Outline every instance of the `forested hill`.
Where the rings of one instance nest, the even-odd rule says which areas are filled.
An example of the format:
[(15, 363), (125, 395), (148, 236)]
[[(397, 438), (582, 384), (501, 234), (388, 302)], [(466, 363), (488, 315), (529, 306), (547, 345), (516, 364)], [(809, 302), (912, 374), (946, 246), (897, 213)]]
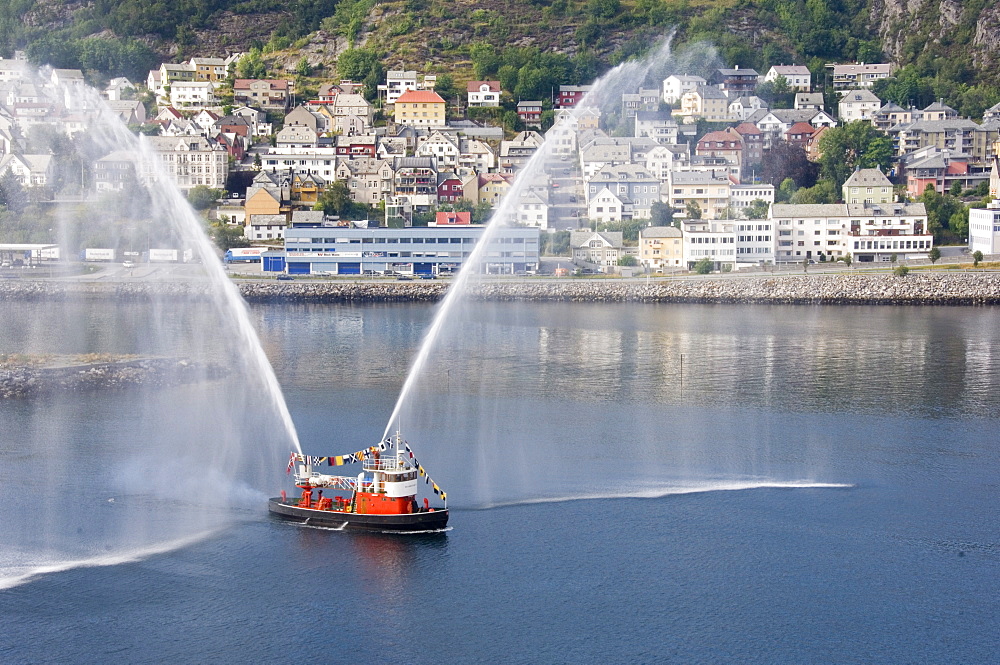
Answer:
[[(0, 54), (8, 56), (16, 49), (25, 49), (32, 60), (62, 67), (81, 68), (99, 77), (122, 75), (141, 80), (158, 63), (196, 55), (213, 56), (258, 47), (271, 74), (298, 69), (331, 78), (358, 61), (377, 60), (383, 68), (405, 67), (426, 72), (451, 73), (457, 81), (488, 75), (498, 77), (503, 67), (536, 69), (547, 83), (582, 83), (609, 66), (641, 51), (676, 25), (678, 44), (706, 39), (717, 47), (722, 65), (752, 67), (763, 73), (772, 64), (806, 63), (818, 75), (826, 62), (891, 60), (904, 66), (891, 98), (921, 104), (942, 97), (970, 116), (1000, 98), (1000, 3), (989, 0), (329, 0), (0, 0)], [(353, 53), (338, 72), (338, 55), (349, 47)]]

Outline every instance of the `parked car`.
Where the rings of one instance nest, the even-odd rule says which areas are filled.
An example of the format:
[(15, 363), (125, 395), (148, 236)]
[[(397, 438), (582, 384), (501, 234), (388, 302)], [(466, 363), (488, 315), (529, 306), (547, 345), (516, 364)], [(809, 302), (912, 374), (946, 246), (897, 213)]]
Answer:
[(135, 267), (135, 263), (131, 260), (127, 260), (122, 263), (123, 268), (127, 269), (131, 269)]
[(279, 281), (292, 281), (295, 279), (292, 275), (282, 274), (277, 277), (278, 282)]
[(413, 277), (410, 275), (403, 274), (400, 274), (395, 278), (399, 281), (412, 281)]
[(421, 279), (435, 279), (438, 277), (435, 275), (430, 273), (420, 274)]

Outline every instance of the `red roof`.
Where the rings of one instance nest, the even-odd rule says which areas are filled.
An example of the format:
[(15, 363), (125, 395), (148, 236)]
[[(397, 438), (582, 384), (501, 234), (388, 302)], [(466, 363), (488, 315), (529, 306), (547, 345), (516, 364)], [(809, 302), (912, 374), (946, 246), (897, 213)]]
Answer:
[(441, 212), (437, 212), (435, 221), (437, 225), (467, 225), (471, 224), (471, 212)]
[(741, 135), (763, 134), (754, 124), (748, 122), (744, 122), (737, 125), (733, 130)]
[(809, 123), (803, 122), (797, 122), (787, 130), (786, 134), (790, 135), (797, 134), (811, 134), (816, 130)]
[(741, 142), (741, 137), (737, 136), (725, 131), (714, 131), (708, 133), (699, 140), (699, 144), (703, 142), (721, 142), (725, 143), (736, 142)]
[(445, 100), (436, 93), (432, 91), (418, 90), (407, 90), (397, 99), (397, 103), (445, 103)]

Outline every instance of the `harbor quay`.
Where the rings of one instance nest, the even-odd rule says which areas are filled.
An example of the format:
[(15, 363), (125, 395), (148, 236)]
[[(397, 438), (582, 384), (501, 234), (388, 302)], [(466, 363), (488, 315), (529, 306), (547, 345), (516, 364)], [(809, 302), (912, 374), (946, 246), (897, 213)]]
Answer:
[[(688, 277), (680, 279), (582, 279), (570, 278), (486, 279), (469, 285), (470, 298), (494, 301), (565, 302), (699, 303), (853, 305), (1000, 305), (1000, 272), (912, 272), (904, 277), (891, 274), (846, 273), (807, 275), (763, 275), (751, 277)], [(236, 280), (236, 285), (247, 302), (331, 303), (346, 302), (434, 302), (444, 297), (450, 287), (450, 280), (374, 281), (321, 280)], [(0, 300), (65, 300), (75, 298), (99, 298), (134, 299), (208, 297), (212, 288), (208, 284), (177, 281), (113, 281), (21, 280), (0, 281)]]

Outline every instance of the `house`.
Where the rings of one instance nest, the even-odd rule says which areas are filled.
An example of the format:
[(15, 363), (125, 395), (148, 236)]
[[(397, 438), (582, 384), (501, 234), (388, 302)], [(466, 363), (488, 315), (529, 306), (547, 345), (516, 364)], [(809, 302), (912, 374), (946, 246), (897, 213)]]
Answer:
[(621, 96), (621, 114), (623, 118), (633, 118), (637, 112), (642, 106), (641, 98), (639, 94), (631, 93), (623, 93)]
[(94, 177), (95, 189), (99, 192), (124, 190), (129, 183), (136, 182), (135, 161), (136, 157), (131, 151), (115, 151), (97, 160), (94, 164)]
[(594, 87), (590, 85), (577, 86), (569, 85), (560, 85), (555, 106), (560, 109), (566, 109), (575, 107)]
[(530, 130), (521, 132), (509, 141), (502, 141), (500, 145), (499, 166), (503, 173), (512, 173), (522, 168), (542, 144), (545, 139), (538, 133)]
[[(392, 163), (386, 160), (368, 157), (353, 157), (338, 161), (336, 178), (343, 181), (347, 184), (353, 201), (375, 206), (393, 195), (395, 170)], [(432, 205), (437, 199), (437, 173), (430, 173), (426, 183), (422, 180), (416, 182), (417, 170), (408, 172), (416, 179), (413, 183), (403, 183), (407, 188), (407, 195), (420, 206)]]
[(220, 105), (215, 93), (216, 84), (210, 81), (175, 81), (171, 86), (169, 98), (171, 106), (182, 108), (200, 108)]
[(458, 136), (449, 133), (445, 133), (439, 130), (435, 130), (425, 137), (419, 138), (415, 154), (419, 157), (435, 157), (438, 168), (451, 171), (457, 168), (460, 151)]
[(796, 123), (803, 122), (810, 124), (813, 128), (828, 127), (834, 127), (838, 124), (834, 119), (824, 112), (810, 109), (795, 110), (791, 109), (773, 109), (769, 111), (760, 111), (747, 120), (754, 124), (762, 132), (764, 141), (764, 149), (767, 150), (778, 141), (783, 139), (786, 132)]
[(393, 159), (392, 170), (394, 175), (393, 192), (394, 196), (405, 196), (414, 207), (427, 208), (437, 204), (437, 165), (434, 157), (401, 157)]
[(286, 128), (290, 126), (296, 126), (307, 127), (314, 133), (318, 135), (328, 131), (329, 121), (328, 117), (303, 105), (299, 105), (285, 116), (284, 124)]
[(651, 204), (660, 201), (660, 181), (646, 170), (640, 163), (627, 163), (615, 166), (607, 165), (585, 181), (585, 192), (588, 203), (605, 187), (614, 193), (625, 205), (621, 219), (631, 219), (635, 218), (648, 219), (651, 215)]
[(44, 187), (52, 183), (55, 173), (55, 162), (52, 155), (44, 155), (36, 154), (22, 155), (9, 153), (0, 157), (0, 177), (10, 172), (23, 187)]
[(969, 252), (979, 251), (986, 255), (993, 255), (1000, 254), (1000, 199), (994, 199), (983, 209), (973, 208), (969, 210)]
[(119, 101), (123, 99), (123, 95), (128, 94), (135, 94), (136, 86), (130, 82), (126, 77), (115, 77), (109, 82), (102, 93), (103, 96), (110, 101)]
[(692, 91), (701, 86), (707, 85), (707, 80), (699, 76), (679, 75), (671, 75), (664, 79), (662, 89), (663, 100), (672, 105), (677, 104), (684, 93)]
[(221, 82), (225, 80), (228, 74), (228, 64), (235, 62), (235, 58), (228, 59), (205, 57), (194, 57), (187, 63), (189, 68), (194, 71), (194, 81), (202, 81)]
[(478, 172), (492, 171), (496, 165), (496, 156), (493, 150), (487, 142), (476, 138), (467, 137), (459, 135), (460, 152), (459, 157), (459, 170)]
[(305, 172), (292, 172), (289, 184), (289, 200), (292, 205), (303, 207), (310, 209), (317, 203), (327, 186), (327, 181), (319, 175), (307, 171)]
[(487, 202), (494, 208), (498, 207), (500, 202), (510, 189), (514, 177), (504, 174), (491, 173), (493, 174), (484, 174), (472, 175), (469, 180), (464, 183), (464, 197), (475, 203)]
[(602, 223), (619, 222), (625, 219), (631, 219), (631, 212), (632, 206), (631, 201), (626, 194), (617, 194), (607, 186), (603, 186), (597, 193), (589, 198), (587, 211), (588, 219), (594, 222)]
[(816, 129), (806, 122), (797, 122), (784, 132), (783, 138), (785, 142), (800, 147), (805, 151), (813, 138)]
[(726, 132), (732, 132), (739, 135), (743, 146), (743, 155), (742, 164), (744, 167), (743, 171), (746, 172), (746, 166), (753, 165), (758, 165), (762, 162), (764, 146), (764, 137), (762, 132), (754, 125), (744, 121), (733, 128), (727, 128)]
[(887, 131), (891, 128), (898, 125), (911, 123), (914, 119), (912, 109), (905, 109), (892, 102), (888, 102), (877, 111), (872, 118), (872, 122), (875, 127), (883, 131)]
[(827, 65), (827, 69), (832, 68), (833, 72), (833, 88), (840, 89), (871, 88), (877, 80), (887, 78), (893, 73), (893, 65), (886, 63), (871, 64), (857, 63), (855, 64), (841, 64)]
[(256, 79), (236, 79), (233, 84), (234, 103), (242, 105), (283, 110), (287, 109), (291, 100), (292, 81), (275, 79), (268, 80)]
[(941, 121), (958, 119), (959, 116), (956, 110), (946, 105), (939, 101), (933, 103), (922, 110), (921, 116), (921, 120), (926, 121)]
[(462, 180), (453, 172), (440, 172), (438, 176), (437, 195), (439, 203), (454, 203), (458, 201), (463, 197), (464, 191), (462, 184)]
[(893, 187), (891, 181), (878, 169), (871, 168), (856, 170), (842, 186), (843, 200), (849, 204), (888, 204), (892, 202)]
[(743, 150), (742, 139), (738, 133), (726, 131), (714, 131), (705, 135), (696, 143), (695, 155), (723, 158), (727, 166), (728, 174), (739, 180), (740, 176)]
[(543, 183), (538, 186), (529, 186), (519, 190), (516, 208), (510, 215), (509, 222), (516, 225), (534, 227), (544, 230), (549, 229), (549, 212), (550, 208), (549, 187)]
[[(805, 260), (834, 260), (849, 254), (859, 263), (888, 262), (895, 256), (902, 259), (913, 258), (924, 258), (933, 245), (933, 236), (927, 230), (926, 210), (923, 203), (847, 203), (843, 204), (775, 204), (771, 206), (770, 219), (777, 233), (775, 260), (780, 263), (790, 262), (799, 263)], [(844, 192), (845, 201), (850, 198), (850, 192)], [(871, 176), (877, 185), (878, 178)]]
[(733, 100), (729, 103), (728, 110), (731, 117), (740, 120), (745, 120), (759, 110), (768, 108), (767, 104), (760, 98), (755, 95), (743, 96)]
[(779, 77), (783, 77), (790, 88), (807, 93), (811, 91), (811, 73), (807, 67), (803, 65), (777, 65), (771, 67), (764, 77), (764, 81), (772, 83), (776, 81)]
[(690, 269), (698, 262), (706, 259), (712, 262), (713, 268), (717, 270), (726, 267), (736, 267), (736, 224), (728, 220), (702, 219), (689, 219), (680, 221), (683, 237), (683, 264)]
[(385, 93), (386, 103), (388, 105), (395, 104), (403, 93), (407, 91), (413, 91), (418, 89), (417, 80), (417, 73), (413, 70), (389, 70), (386, 74), (386, 83), (377, 86), (378, 92)]
[(731, 187), (733, 183), (725, 171), (707, 172), (692, 171), (688, 172), (671, 172), (667, 188), (667, 203), (674, 211), (675, 216), (686, 217), (689, 204), (697, 205), (703, 219), (718, 219), (728, 216), (731, 203)]
[(374, 110), (371, 104), (360, 94), (342, 92), (336, 96), (332, 103), (322, 106), (332, 117), (333, 130), (345, 135), (349, 135), (367, 132), (373, 126)]
[(551, 155), (567, 161), (576, 153), (578, 144), (579, 122), (577, 114), (566, 109), (556, 110), (554, 123), (545, 134), (545, 140)]
[(433, 91), (407, 90), (397, 97), (394, 107), (394, 120), (397, 124), (408, 125), (416, 127), (446, 127), (446, 101)]
[(908, 194), (913, 197), (922, 195), (928, 186), (933, 186), (937, 192), (947, 192), (957, 182), (962, 189), (972, 189), (981, 183), (989, 180), (990, 174), (987, 165), (972, 163), (969, 155), (929, 146), (908, 154), (900, 160), (900, 170), (905, 175)]
[(648, 137), (660, 145), (677, 144), (678, 126), (668, 111), (640, 111), (635, 114), (635, 137)]
[(470, 81), (467, 85), (467, 104), (469, 108), (478, 107), (498, 107), (500, 103), (501, 86), (499, 81)]
[(250, 142), (246, 137), (230, 132), (220, 132), (214, 138), (217, 143), (224, 148), (231, 157), (237, 162), (241, 162), (250, 147)]
[(719, 68), (712, 74), (709, 83), (717, 87), (729, 98), (733, 98), (753, 94), (758, 84), (759, 74), (753, 68), (741, 68), (737, 65), (733, 68)]
[(0, 83), (21, 80), (27, 77), (30, 67), (29, 63), (26, 59), (18, 58), (0, 58)]
[(134, 100), (110, 100), (106, 102), (108, 108), (118, 115), (126, 125), (138, 125), (145, 124), (147, 119), (145, 106), (140, 101)]
[(801, 92), (795, 94), (793, 109), (797, 110), (824, 110), (824, 98), (822, 93)]
[(623, 234), (618, 232), (575, 231), (571, 233), (570, 244), (574, 263), (581, 264), (594, 264), (603, 272), (614, 272), (620, 256), (624, 255), (625, 251), (623, 240)]
[(276, 134), (275, 141), (276, 147), (280, 149), (285, 148), (301, 148), (316, 147), (318, 144), (318, 136), (315, 131), (306, 126), (298, 125), (287, 125)]
[(924, 147), (931, 146), (968, 154), (974, 162), (986, 164), (991, 159), (990, 147), (998, 134), (996, 130), (976, 123), (967, 119), (951, 119), (953, 120), (918, 121), (894, 127), (887, 132), (894, 138), (897, 156), (902, 156)]
[(522, 101), (517, 104), (516, 111), (519, 117), (526, 126), (540, 128), (541, 126), (541, 117), (543, 106), (541, 101)]
[(882, 107), (882, 101), (868, 89), (856, 89), (844, 91), (838, 104), (839, 122), (844, 123), (860, 120), (872, 121), (877, 113)]
[(640, 264), (648, 271), (661, 273), (673, 269), (680, 268), (683, 264), (683, 234), (679, 228), (671, 226), (653, 226), (640, 229), (639, 236), (638, 256)]
[(719, 122), (731, 120), (728, 109), (729, 100), (725, 93), (717, 87), (709, 86), (700, 86), (681, 95), (680, 102), (680, 109), (674, 111), (674, 116), (685, 117), (687, 122), (693, 122), (698, 118), (712, 122)]
[[(148, 137), (149, 142), (158, 158), (163, 171), (173, 178), (178, 187), (185, 192), (198, 185), (221, 189), (225, 188), (229, 170), (227, 150), (215, 141), (204, 137)], [(142, 178), (155, 178), (157, 174), (143, 173)]]

